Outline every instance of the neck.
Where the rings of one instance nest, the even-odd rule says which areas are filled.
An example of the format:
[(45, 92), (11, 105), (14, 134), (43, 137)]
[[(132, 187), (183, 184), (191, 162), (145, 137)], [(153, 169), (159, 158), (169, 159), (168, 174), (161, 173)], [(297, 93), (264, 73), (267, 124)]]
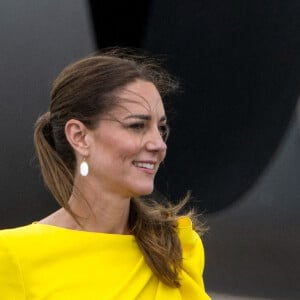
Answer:
[(83, 193), (82, 197), (72, 194), (69, 202), (71, 210), (78, 216), (79, 227), (87, 231), (92, 231), (110, 233), (125, 234), (129, 232), (128, 225), (128, 221), (130, 206), (130, 198), (122, 198), (118, 195), (110, 194), (101, 194), (100, 198), (94, 195), (100, 195), (93, 193), (94, 197), (89, 197)]
[(129, 234), (128, 222), (130, 206), (130, 197), (122, 197), (120, 194), (108, 191), (104, 189), (98, 184), (88, 184), (88, 182), (83, 182), (79, 181), (75, 183), (76, 188), (73, 192), (69, 200), (69, 204), (72, 211), (75, 214), (77, 221), (63, 208), (57, 211), (51, 215), (40, 221), (40, 223), (44, 223), (72, 229), (106, 233), (125, 234)]

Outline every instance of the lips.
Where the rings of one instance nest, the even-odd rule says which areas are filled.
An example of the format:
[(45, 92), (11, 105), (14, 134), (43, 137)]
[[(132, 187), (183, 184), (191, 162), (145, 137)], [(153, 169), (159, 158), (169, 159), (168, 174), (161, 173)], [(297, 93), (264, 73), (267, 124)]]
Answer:
[(134, 161), (133, 164), (134, 165), (137, 167), (149, 170), (154, 170), (155, 166), (155, 162), (151, 162), (139, 161)]

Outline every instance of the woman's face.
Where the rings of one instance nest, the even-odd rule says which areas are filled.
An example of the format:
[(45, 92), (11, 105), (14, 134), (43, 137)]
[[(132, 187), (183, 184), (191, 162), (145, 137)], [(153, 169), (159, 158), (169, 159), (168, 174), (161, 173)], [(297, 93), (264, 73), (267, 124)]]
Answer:
[(167, 129), (165, 112), (161, 97), (155, 86), (151, 83), (146, 81), (138, 80), (124, 87), (115, 95), (120, 99), (117, 106), (113, 108), (110, 112), (101, 117), (97, 128), (91, 132), (90, 139), (90, 150), (87, 158), (90, 168), (89, 176), (105, 191), (113, 193), (117, 193), (122, 196), (129, 197), (149, 194), (153, 191), (154, 183), (154, 178), (160, 164), (165, 157), (167, 148), (164, 139)]

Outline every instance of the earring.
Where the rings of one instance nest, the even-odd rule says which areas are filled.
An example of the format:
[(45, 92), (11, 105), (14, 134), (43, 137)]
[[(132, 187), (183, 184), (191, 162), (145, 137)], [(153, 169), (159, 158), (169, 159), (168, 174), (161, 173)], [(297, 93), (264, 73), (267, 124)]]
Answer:
[(85, 157), (84, 155), (83, 160), (80, 165), (80, 174), (83, 176), (87, 176), (89, 172), (89, 168), (88, 164), (85, 159)]

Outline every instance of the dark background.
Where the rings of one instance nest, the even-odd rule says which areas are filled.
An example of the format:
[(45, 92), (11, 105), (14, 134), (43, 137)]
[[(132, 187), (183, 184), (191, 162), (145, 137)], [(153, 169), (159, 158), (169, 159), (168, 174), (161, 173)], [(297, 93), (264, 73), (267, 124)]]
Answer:
[(297, 104), (300, 87), (300, 1), (190, 1), (105, 1), (58, 0), (28, 1), (7, 0), (0, 2), (0, 123), (0, 134), (2, 141), (0, 148), (0, 190), (1, 194), (0, 223), (1, 228), (26, 224), (42, 217), (58, 207), (44, 187), (34, 155), (32, 139), (33, 125), (39, 114), (47, 110), (49, 93), (52, 81), (65, 65), (100, 48), (117, 45), (142, 48), (166, 58), (165, 65), (182, 82), (183, 92), (170, 99), (175, 113), (171, 121), (172, 133), (169, 142), (167, 160), (157, 179), (157, 190), (172, 199), (179, 199), (188, 189), (192, 190), (196, 207), (203, 213), (211, 230), (203, 237), (206, 253), (206, 265), (205, 278), (207, 289), (214, 292), (274, 299), (300, 299), (299, 227), (300, 193), (299, 177), (300, 173), (300, 142), (299, 138), (300, 120)]

